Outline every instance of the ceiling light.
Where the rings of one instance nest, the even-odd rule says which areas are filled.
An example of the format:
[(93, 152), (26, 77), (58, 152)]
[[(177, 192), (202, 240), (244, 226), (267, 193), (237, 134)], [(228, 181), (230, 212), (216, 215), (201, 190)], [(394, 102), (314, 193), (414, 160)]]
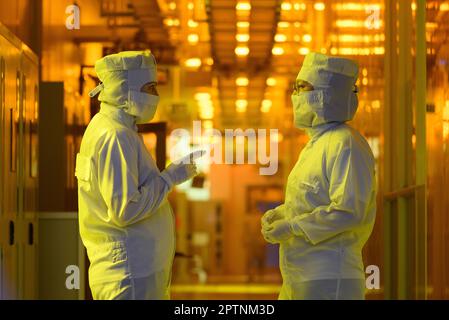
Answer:
[(273, 47), (272, 52), (273, 55), (280, 55), (284, 54), (284, 49), (281, 47)]
[(206, 100), (210, 100), (211, 98), (211, 97), (210, 93), (206, 92), (198, 92), (194, 95), (194, 99), (199, 101), (202, 100), (202, 101)]
[(304, 34), (302, 38), (304, 42), (309, 43), (312, 41), (312, 36), (309, 34)]
[(239, 46), (235, 48), (235, 54), (239, 56), (245, 56), (249, 54), (249, 48), (245, 46)]
[(314, 4), (314, 9), (318, 11), (322, 11), (325, 10), (325, 4), (322, 2), (318, 2)]
[(198, 27), (199, 24), (197, 24), (199, 23), (191, 19), (188, 20), (188, 25), (190, 28), (194, 28)]
[(278, 22), (278, 28), (288, 28), (290, 24), (288, 24), (290, 23), (285, 21), (282, 21)]
[(307, 55), (310, 51), (310, 49), (306, 47), (302, 47), (298, 50), (299, 54), (303, 55)]
[(238, 112), (245, 112), (247, 108), (248, 102), (247, 100), (243, 99), (237, 99), (235, 103), (237, 113)]
[(264, 99), (262, 102), (261, 107), (261, 112), (265, 113), (269, 112), (270, 109), (272, 105), (272, 101), (268, 99)]
[(292, 8), (292, 7), (291, 3), (287, 2), (283, 2), (281, 5), (281, 9), (287, 11), (291, 10)]
[(170, 2), (168, 6), (170, 10), (176, 10), (176, 3), (174, 2)]
[(239, 42), (248, 42), (250, 37), (249, 34), (236, 34), (236, 40)]
[(192, 44), (194, 44), (198, 43), (199, 39), (199, 36), (196, 34), (189, 34), (188, 37), (188, 42)]
[(287, 38), (285, 34), (276, 34), (274, 40), (277, 42), (285, 42)]
[(248, 21), (238, 21), (237, 24), (237, 28), (249, 28), (250, 24)]
[(271, 77), (269, 77), (268, 79), (267, 77), (266, 84), (268, 86), (275, 86), (277, 82), (275, 78)]
[(239, 11), (246, 11), (251, 10), (251, 6), (249, 2), (239, 2), (238, 4), (237, 2), (236, 9)]
[(188, 67), (193, 67), (191, 68), (200, 67), (201, 65), (201, 60), (198, 58), (190, 58), (185, 61), (185, 66)]
[(237, 86), (248, 86), (249, 82), (248, 78), (244, 77), (238, 77), (235, 82)]

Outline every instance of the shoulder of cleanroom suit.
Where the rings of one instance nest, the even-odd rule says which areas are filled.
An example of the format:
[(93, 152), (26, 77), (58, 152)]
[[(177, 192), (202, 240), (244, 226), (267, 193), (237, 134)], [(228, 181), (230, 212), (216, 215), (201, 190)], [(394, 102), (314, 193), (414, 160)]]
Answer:
[[(284, 299), (309, 298), (316, 296), (328, 296), (347, 299), (364, 297), (364, 280), (365, 275), (362, 257), (362, 248), (370, 235), (375, 221), (376, 201), (375, 161), (371, 150), (365, 139), (359, 133), (343, 122), (353, 119), (357, 107), (357, 96), (353, 89), (358, 76), (358, 67), (355, 62), (345, 58), (331, 57), (317, 53), (309, 53), (296, 79), (306, 80), (313, 85), (314, 90), (302, 92), (292, 96), (295, 126), (299, 128), (305, 129), (311, 138), (301, 153), (298, 160), (288, 178), (285, 203), (275, 209), (276, 215), (288, 221), (292, 235), (280, 242), (280, 267), (284, 282), (280, 297)], [(347, 279), (358, 279), (358, 290), (345, 290), (343, 285), (349, 283)], [(339, 291), (328, 292), (330, 283), (338, 283)], [(304, 293), (307, 287), (309, 291), (311, 285), (313, 293)]]
[(78, 179), (79, 197), (79, 219), (80, 233), (91, 263), (89, 270), (89, 279), (94, 299), (142, 299), (149, 298), (160, 299), (167, 298), (172, 264), (175, 250), (175, 234), (173, 214), (166, 197), (175, 181), (166, 169), (161, 173), (137, 133), (136, 122), (146, 122), (152, 119), (155, 113), (159, 97), (140, 92), (141, 87), (148, 82), (156, 82), (156, 61), (150, 52), (130, 51), (107, 56), (96, 62), (95, 69), (102, 84), (94, 91), (100, 91), (101, 110), (93, 118), (86, 129), (76, 163), (76, 175)]

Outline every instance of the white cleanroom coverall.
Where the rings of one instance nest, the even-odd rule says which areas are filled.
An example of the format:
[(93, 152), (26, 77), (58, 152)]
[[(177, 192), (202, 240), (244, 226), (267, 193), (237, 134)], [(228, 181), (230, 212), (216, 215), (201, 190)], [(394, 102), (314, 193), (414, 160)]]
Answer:
[(288, 178), (284, 204), (266, 213), (262, 219), (262, 232), (266, 240), (273, 243), (280, 243), (280, 266), (284, 282), (279, 299), (364, 299), (365, 283), (365, 275), (362, 257), (362, 248), (370, 236), (375, 221), (376, 201), (375, 161), (371, 150), (365, 138), (344, 122), (353, 119), (357, 106), (357, 97), (353, 90), (358, 74), (358, 68), (355, 62), (345, 59), (313, 53), (307, 55), (297, 78), (312, 83), (314, 90), (292, 95), (296, 127), (306, 130), (310, 138)]
[(137, 131), (136, 123), (148, 121), (153, 117), (157, 107), (158, 97), (139, 91), (144, 84), (156, 81), (156, 63), (154, 58), (149, 52), (124, 52), (107, 56), (97, 61), (95, 68), (101, 82), (100, 89), (101, 110), (93, 118), (86, 129), (76, 161), (76, 175), (78, 179), (79, 217), (80, 234), (87, 251), (90, 262), (89, 281), (94, 299), (168, 299), (171, 268), (175, 250), (175, 232), (173, 212), (167, 200), (167, 195), (174, 185), (183, 182), (195, 174), (195, 165), (171, 165), (161, 173), (150, 155)]

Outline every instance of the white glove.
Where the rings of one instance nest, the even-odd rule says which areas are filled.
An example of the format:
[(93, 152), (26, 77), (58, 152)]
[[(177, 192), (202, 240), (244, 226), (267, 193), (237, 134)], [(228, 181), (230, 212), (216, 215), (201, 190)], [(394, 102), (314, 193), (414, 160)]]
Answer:
[(294, 235), (292, 227), (289, 220), (283, 219), (274, 221), (274, 222), (265, 228), (262, 228), (262, 234), (267, 241), (271, 243), (278, 243), (286, 241), (293, 237)]
[(281, 208), (277, 208), (269, 210), (262, 216), (261, 221), (262, 228), (266, 228), (275, 221), (276, 221), (283, 218), (284, 217)]
[(161, 173), (161, 177), (166, 181), (170, 188), (174, 185), (177, 185), (188, 180), (198, 174), (197, 169), (195, 164), (185, 164), (181, 163), (177, 164), (172, 163)]

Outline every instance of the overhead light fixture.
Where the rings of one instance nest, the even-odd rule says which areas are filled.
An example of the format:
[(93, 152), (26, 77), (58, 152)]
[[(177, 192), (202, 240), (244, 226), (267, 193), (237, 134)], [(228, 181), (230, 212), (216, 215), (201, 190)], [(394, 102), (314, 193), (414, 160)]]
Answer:
[(278, 28), (288, 28), (290, 24), (288, 23), (290, 22), (285, 21), (282, 21), (278, 22)]
[(235, 54), (239, 56), (245, 56), (249, 54), (249, 48), (245, 46), (239, 46), (235, 48)]
[(325, 4), (322, 2), (318, 2), (314, 4), (314, 9), (318, 11), (322, 11), (325, 10)]
[(198, 27), (199, 23), (191, 19), (189, 19), (188, 22), (188, 27), (193, 28), (194, 28)]
[(237, 28), (242, 29), (244, 29), (249, 28), (250, 24), (248, 21), (238, 21), (237, 24)]
[(241, 113), (246, 111), (248, 105), (248, 101), (245, 99), (239, 99), (235, 101), (236, 111)]
[(176, 3), (174, 2), (170, 2), (168, 6), (170, 10), (176, 10)]
[(266, 83), (267, 86), (275, 86), (277, 83), (276, 79), (272, 77), (268, 77), (270, 78), (267, 78)]
[(198, 92), (194, 95), (194, 99), (199, 101), (202, 100), (210, 100), (211, 98), (211, 97), (210, 93), (206, 92)]
[(187, 67), (196, 68), (201, 66), (201, 59), (197, 58), (190, 58), (185, 61), (185, 66)]
[(249, 34), (236, 34), (236, 40), (239, 42), (248, 42), (250, 37)]
[(292, 4), (288, 2), (283, 2), (281, 5), (281, 9), (285, 11), (288, 11), (292, 9)]
[(281, 47), (273, 47), (272, 50), (272, 54), (275, 55), (280, 55), (284, 54), (284, 49)]
[(188, 42), (192, 44), (194, 44), (198, 43), (199, 39), (199, 38), (198, 34), (189, 34), (188, 37)]
[(272, 106), (272, 101), (268, 99), (264, 99), (262, 102), (261, 107), (261, 112), (265, 113), (269, 112)]
[(312, 36), (309, 34), (304, 34), (302, 38), (303, 42), (310, 43), (312, 40)]
[(303, 55), (307, 55), (310, 51), (310, 49), (306, 47), (302, 47), (298, 50), (299, 54)]
[(206, 59), (206, 64), (210, 66), (212, 66), (214, 62), (213, 58), (210, 57)]
[(193, 10), (194, 8), (194, 3), (193, 2), (189, 2), (188, 4), (188, 8), (189, 10)]
[(237, 86), (248, 86), (249, 82), (249, 79), (246, 77), (238, 77), (235, 82)]
[(236, 6), (236, 9), (239, 11), (247, 11), (251, 10), (251, 6), (249, 2), (238, 2)]
[(285, 42), (287, 39), (286, 35), (284, 34), (276, 34), (274, 40), (277, 42)]

